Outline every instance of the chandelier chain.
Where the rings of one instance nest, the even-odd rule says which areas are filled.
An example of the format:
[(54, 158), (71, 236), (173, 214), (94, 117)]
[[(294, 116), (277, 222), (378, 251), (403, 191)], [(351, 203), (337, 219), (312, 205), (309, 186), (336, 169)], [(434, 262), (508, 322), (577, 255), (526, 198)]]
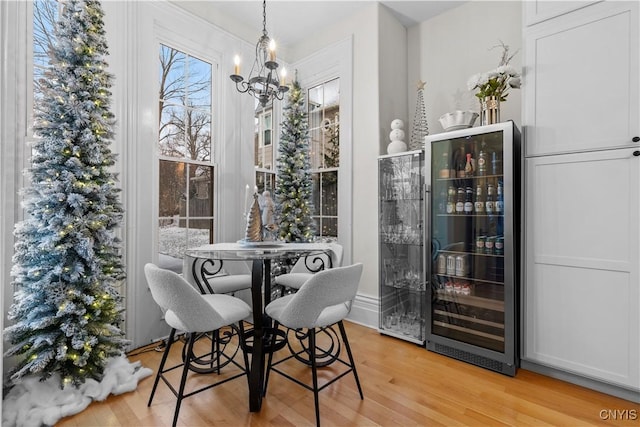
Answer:
[(267, 37), (266, 22), (266, 0), (263, 0), (263, 36)]

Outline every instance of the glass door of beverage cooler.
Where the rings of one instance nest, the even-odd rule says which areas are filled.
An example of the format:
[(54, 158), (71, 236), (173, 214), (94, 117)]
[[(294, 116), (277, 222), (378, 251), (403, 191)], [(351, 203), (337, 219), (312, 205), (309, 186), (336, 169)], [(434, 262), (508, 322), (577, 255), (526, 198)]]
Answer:
[(515, 350), (514, 279), (514, 254), (516, 250), (513, 237), (514, 196), (512, 134), (508, 131), (513, 124), (508, 123), (461, 131), (453, 132), (449, 138), (446, 134), (434, 135), (428, 142), (427, 153), (431, 168), (427, 180), (430, 197), (428, 212), (430, 247), (429, 255), (430, 305), (427, 320), (427, 348), (478, 364), (476, 358), (489, 368), (504, 372), (504, 367), (491, 365), (507, 363), (507, 371), (511, 370)]
[(381, 333), (417, 343), (424, 344), (424, 305), (426, 288), (425, 283), (424, 256), (424, 154), (421, 150), (394, 155), (380, 156), (379, 161), (379, 250), (380, 316), (379, 327)]

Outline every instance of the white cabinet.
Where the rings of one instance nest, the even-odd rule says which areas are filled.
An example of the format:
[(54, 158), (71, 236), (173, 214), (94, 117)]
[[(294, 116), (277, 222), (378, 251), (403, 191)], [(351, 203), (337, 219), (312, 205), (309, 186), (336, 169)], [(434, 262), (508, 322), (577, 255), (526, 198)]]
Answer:
[(639, 2), (613, 1), (594, 4), (526, 28), (525, 32), (524, 97), (524, 130), (526, 145), (527, 156), (639, 146), (632, 138), (640, 136), (640, 131)]
[(640, 156), (634, 156), (634, 148), (596, 152), (539, 157), (526, 159), (526, 235), (524, 331), (524, 359), (617, 385), (640, 390), (640, 319), (639, 315), (640, 287)]
[(572, 374), (564, 377), (579, 383), (584, 379), (595, 388), (618, 393), (613, 389), (631, 391), (636, 399), (640, 394), (640, 20), (640, 3), (636, 1), (568, 2), (538, 2), (525, 7), (524, 49), (523, 122), (525, 157), (524, 210), (524, 255), (521, 356), (523, 363)]

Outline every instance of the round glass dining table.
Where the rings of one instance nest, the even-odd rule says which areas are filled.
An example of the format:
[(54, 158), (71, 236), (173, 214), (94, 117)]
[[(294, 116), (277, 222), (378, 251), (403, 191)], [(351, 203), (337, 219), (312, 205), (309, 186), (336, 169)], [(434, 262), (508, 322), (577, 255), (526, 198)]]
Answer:
[(203, 259), (209, 264), (207, 274), (214, 275), (223, 268), (225, 261), (250, 261), (252, 266), (251, 271), (251, 296), (253, 312), (253, 342), (251, 350), (252, 358), (248, 374), (249, 378), (249, 388), (250, 412), (256, 412), (260, 410), (265, 390), (265, 355), (270, 338), (269, 336), (271, 321), (264, 313), (264, 308), (271, 301), (271, 260), (278, 260), (297, 259), (303, 257), (311, 258), (315, 255), (329, 255), (329, 261), (333, 255), (329, 244), (323, 243), (241, 242), (233, 243), (215, 243), (185, 250), (185, 267), (189, 267), (191, 277), (202, 293), (208, 292), (206, 279), (203, 279), (203, 271), (196, 271), (205, 264), (196, 262)]

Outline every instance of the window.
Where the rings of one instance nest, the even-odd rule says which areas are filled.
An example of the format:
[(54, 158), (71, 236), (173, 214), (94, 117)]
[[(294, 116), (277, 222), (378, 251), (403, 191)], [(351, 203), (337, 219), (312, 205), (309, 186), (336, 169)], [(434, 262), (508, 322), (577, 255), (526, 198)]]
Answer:
[(307, 97), (310, 140), (310, 159), (313, 184), (313, 201), (315, 210), (314, 217), (317, 223), (317, 236), (338, 238), (338, 188), (340, 148), (339, 142), (340, 132), (339, 112), (340, 96), (339, 78), (337, 78), (309, 88)]
[(48, 50), (52, 46), (54, 26), (58, 18), (60, 3), (56, 0), (35, 0), (33, 3), (33, 86), (34, 98), (38, 98), (42, 96), (39, 82), (49, 64)]
[(271, 111), (262, 115), (262, 147), (271, 146), (272, 124), (272, 116)]
[(160, 45), (159, 120), (158, 148), (159, 160), (159, 223), (159, 264), (178, 262), (186, 248), (214, 242), (214, 177), (212, 129), (212, 64), (170, 47)]
[(255, 182), (259, 192), (261, 193), (266, 190), (273, 191), (275, 183), (274, 150), (272, 137), (273, 129), (273, 112), (272, 105), (262, 108), (256, 100), (255, 127), (254, 149), (255, 167), (256, 173)]

